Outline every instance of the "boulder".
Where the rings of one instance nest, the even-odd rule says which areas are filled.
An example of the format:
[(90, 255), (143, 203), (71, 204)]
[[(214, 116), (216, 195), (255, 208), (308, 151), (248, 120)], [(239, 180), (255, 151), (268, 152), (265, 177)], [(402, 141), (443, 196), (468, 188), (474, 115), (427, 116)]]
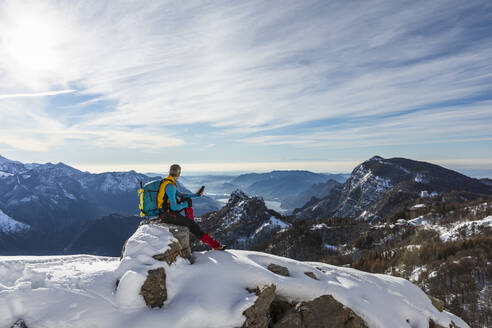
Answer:
[(279, 275), (290, 277), (290, 274), (287, 268), (279, 265), (273, 264), (268, 265), (267, 269)]
[(315, 280), (319, 280), (318, 279), (314, 273), (312, 272), (304, 272), (305, 275)]
[(255, 291), (258, 297), (253, 305), (243, 312), (243, 315), (247, 318), (242, 327), (245, 328), (268, 328), (270, 321), (270, 317), (269, 313), (271, 304), (275, 297), (275, 293), (276, 287), (272, 284), (268, 285), (259, 286)]
[(166, 278), (166, 274), (164, 268), (157, 268), (159, 269), (149, 270), (147, 278), (141, 288), (140, 294), (142, 295), (147, 305), (152, 308), (158, 307), (162, 307), (167, 298)]
[(331, 295), (323, 295), (311, 301), (298, 303), (293, 307), (277, 322), (272, 326), (276, 328), (295, 328), (299, 327), (322, 328), (336, 327), (353, 328), (367, 328), (367, 326), (361, 318), (353, 312), (353, 311), (334, 299)]

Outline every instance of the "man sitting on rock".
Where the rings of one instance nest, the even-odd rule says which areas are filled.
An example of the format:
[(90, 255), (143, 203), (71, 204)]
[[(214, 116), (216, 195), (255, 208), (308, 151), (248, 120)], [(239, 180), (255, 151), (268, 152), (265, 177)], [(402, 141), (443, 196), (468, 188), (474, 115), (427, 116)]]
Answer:
[[(188, 227), (189, 229), (198, 239), (207, 244), (215, 250), (223, 250), (226, 248), (202, 230), (194, 220), (194, 216), (192, 206), (192, 198), (196, 198), (203, 195), (203, 188), (195, 194), (178, 193), (176, 180), (180, 177), (181, 168), (177, 163), (170, 166), (169, 174), (160, 185), (157, 197), (157, 206), (160, 213), (159, 217), (160, 221), (164, 223)], [(185, 216), (179, 213), (184, 210)]]

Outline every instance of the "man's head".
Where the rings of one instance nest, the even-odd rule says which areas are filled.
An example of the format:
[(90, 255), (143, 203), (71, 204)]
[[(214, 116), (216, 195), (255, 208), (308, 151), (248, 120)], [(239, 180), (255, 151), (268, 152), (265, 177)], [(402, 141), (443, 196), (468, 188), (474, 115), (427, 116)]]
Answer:
[(176, 178), (180, 176), (181, 171), (181, 167), (177, 164), (172, 164), (169, 170), (169, 174), (173, 177)]

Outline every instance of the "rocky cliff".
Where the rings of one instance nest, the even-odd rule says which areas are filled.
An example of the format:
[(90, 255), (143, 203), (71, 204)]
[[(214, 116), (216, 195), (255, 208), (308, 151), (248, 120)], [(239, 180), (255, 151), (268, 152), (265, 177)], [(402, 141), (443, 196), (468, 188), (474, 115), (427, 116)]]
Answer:
[[(200, 218), (200, 224), (204, 231), (212, 233), (215, 238), (235, 249), (251, 249), (252, 247), (282, 230), (287, 228), (291, 225), (286, 218), (275, 211), (267, 208), (262, 197), (250, 197), (240, 190), (235, 190), (231, 195), (226, 205), (218, 211), (207, 213)], [(195, 247), (199, 247), (199, 243), (195, 243)]]

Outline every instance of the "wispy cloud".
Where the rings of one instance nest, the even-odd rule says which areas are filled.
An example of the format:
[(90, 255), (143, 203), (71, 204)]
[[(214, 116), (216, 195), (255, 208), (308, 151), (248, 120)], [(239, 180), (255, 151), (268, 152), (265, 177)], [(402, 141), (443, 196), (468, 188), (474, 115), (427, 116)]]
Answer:
[(73, 93), (77, 91), (75, 90), (58, 90), (56, 91), (39, 92), (35, 93), (28, 93), (8, 94), (0, 94), (0, 100), (2, 99), (23, 98), (36, 97), (53, 96), (62, 94)]
[[(490, 139), (490, 104), (482, 100), (492, 98), (492, 36), (487, 32), (491, 27), (488, 21), (492, 8), (489, 1), (437, 1), (404, 2), (386, 1), (310, 1), (174, 2), (58, 1), (32, 2), (5, 1), (0, 4), (0, 93), (12, 100), (24, 101), (18, 90), (29, 90), (25, 94), (41, 94), (39, 90), (77, 90), (78, 95), (90, 95), (112, 103), (110, 110), (92, 110), (89, 115), (81, 114), (75, 124), (65, 123), (69, 111), (53, 113), (46, 101), (34, 113), (58, 124), (58, 129), (49, 129), (41, 123), (26, 123), (0, 103), (2, 116), (14, 124), (4, 130), (1, 141), (8, 135), (25, 138), (29, 129), (43, 131), (48, 146), (75, 139), (103, 147), (137, 145), (144, 149), (182, 145), (190, 141), (174, 130), (176, 125), (205, 124), (223, 136), (223, 140), (268, 145), (325, 145), (339, 147), (384, 145)], [(203, 145), (216, 144), (219, 152), (221, 144), (204, 134)], [(86, 103), (78, 106), (74, 103), (64, 107), (84, 110)], [(317, 128), (300, 128), (316, 122)], [(18, 143), (9, 140), (10, 146), (19, 147)], [(340, 126), (330, 125), (329, 121), (340, 122)]]

